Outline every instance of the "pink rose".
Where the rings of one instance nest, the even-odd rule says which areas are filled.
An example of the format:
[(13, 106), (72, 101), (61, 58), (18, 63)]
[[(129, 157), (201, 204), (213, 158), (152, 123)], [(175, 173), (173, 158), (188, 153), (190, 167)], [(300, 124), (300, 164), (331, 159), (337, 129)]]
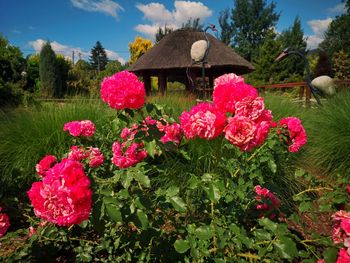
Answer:
[(125, 168), (129, 168), (127, 167), (133, 166), (145, 159), (147, 157), (147, 153), (143, 146), (143, 144), (132, 143), (129, 147), (125, 149), (125, 144), (121, 144), (118, 142), (114, 142), (112, 147), (113, 155), (112, 159), (112, 163), (119, 167), (120, 169)]
[(282, 119), (279, 123), (281, 127), (287, 130), (287, 131), (281, 133), (283, 134), (287, 137), (286, 142), (288, 144), (290, 153), (291, 152), (298, 152), (299, 150), (307, 141), (306, 133), (304, 128), (301, 123), (301, 120), (295, 117), (289, 117)]
[(92, 137), (95, 132), (96, 128), (94, 124), (94, 123), (89, 120), (84, 120), (82, 121), (74, 121), (64, 124), (64, 131), (68, 131), (72, 136), (77, 137), (81, 136), (88, 137)]
[(10, 225), (9, 218), (7, 214), (3, 213), (1, 213), (2, 208), (0, 206), (0, 238), (4, 236), (8, 229)]
[(52, 155), (47, 155), (40, 161), (39, 162), (36, 166), (36, 170), (39, 175), (43, 177), (44, 176), (45, 176), (46, 171), (50, 169), (56, 161), (56, 157)]

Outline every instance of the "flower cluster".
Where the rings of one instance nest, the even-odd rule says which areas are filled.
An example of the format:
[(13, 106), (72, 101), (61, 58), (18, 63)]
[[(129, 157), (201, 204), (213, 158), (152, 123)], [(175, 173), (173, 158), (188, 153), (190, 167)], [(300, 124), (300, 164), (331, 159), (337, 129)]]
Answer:
[(300, 119), (299, 119), (295, 117), (289, 117), (282, 119), (279, 123), (282, 128), (284, 128), (284, 131), (279, 131), (280, 134), (284, 135), (285, 138), (283, 138), (289, 146), (289, 151), (291, 152), (295, 152), (299, 151), (300, 147), (306, 144), (307, 140), (306, 133), (304, 128), (301, 123)]
[(112, 76), (104, 78), (101, 84), (101, 89), (100, 91), (102, 100), (108, 104), (112, 108), (119, 110), (128, 108), (129, 109), (137, 109), (141, 108), (144, 104), (146, 95), (144, 85), (141, 81), (139, 81), (135, 74), (126, 71), (122, 71)]
[(5, 235), (6, 232), (10, 225), (9, 218), (7, 214), (3, 213), (1, 213), (2, 209), (0, 206), (0, 238)]
[[(266, 188), (262, 188), (260, 185), (256, 185), (258, 186), (255, 186), (255, 191), (257, 195), (255, 198), (259, 203), (260, 204), (256, 205), (256, 209), (262, 212), (270, 212), (276, 210), (280, 207), (281, 201), (271, 192)], [(270, 218), (272, 218), (276, 215), (271, 213)]]
[(96, 128), (94, 124), (94, 123), (89, 120), (84, 120), (82, 121), (74, 121), (64, 124), (64, 131), (68, 131), (72, 136), (77, 137), (81, 136), (88, 137), (92, 137), (95, 132)]
[(82, 147), (73, 146), (72, 145), (71, 150), (68, 154), (68, 159), (71, 159), (77, 161), (81, 161), (87, 159), (90, 167), (95, 168), (99, 167), (104, 161), (104, 156), (99, 149), (99, 148), (90, 147), (86, 150)]
[(89, 188), (90, 182), (84, 171), (82, 164), (77, 161), (65, 158), (47, 171), (45, 176), (42, 181), (33, 183), (31, 188), (27, 193), (32, 204), (33, 205), (36, 216), (53, 223), (63, 226), (69, 226), (75, 224), (79, 224), (88, 218), (91, 212), (92, 198), (92, 193)]
[(224, 113), (216, 108), (213, 104), (209, 103), (199, 103), (190, 110), (190, 112), (185, 111), (181, 114), (180, 119), (180, 124), (186, 138), (188, 139), (192, 139), (196, 137), (202, 138), (210, 140), (220, 135), (222, 132), (226, 124), (226, 117)]
[(337, 244), (341, 243), (346, 247), (341, 249), (340, 250), (338, 254), (337, 263), (350, 262), (350, 212), (347, 212), (343, 210), (341, 210), (336, 212), (336, 213), (332, 215), (333, 221), (333, 241), (336, 245)]
[(215, 80), (215, 84), (213, 94), (213, 101), (216, 106), (220, 109), (225, 112), (231, 113), (235, 113), (236, 103), (247, 97), (256, 98), (258, 94), (257, 90), (251, 86), (245, 83), (243, 78), (236, 75), (232, 73), (226, 74), (221, 76)]
[(47, 155), (40, 161), (39, 162), (36, 166), (36, 170), (38, 174), (42, 177), (44, 177), (46, 173), (53, 165), (56, 161), (57, 160), (55, 156), (51, 155)]
[(132, 143), (128, 148), (125, 142), (124, 143), (120, 143), (116, 141), (116, 142), (113, 143), (112, 149), (113, 153), (112, 162), (114, 164), (120, 168), (125, 168), (133, 166), (145, 159), (147, 156), (147, 152), (144, 148), (144, 147), (143, 143)]

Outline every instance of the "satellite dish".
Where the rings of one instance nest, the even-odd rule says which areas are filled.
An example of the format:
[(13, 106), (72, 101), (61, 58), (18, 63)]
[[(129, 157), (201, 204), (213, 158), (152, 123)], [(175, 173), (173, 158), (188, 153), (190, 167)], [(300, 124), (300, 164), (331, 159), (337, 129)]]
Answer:
[(195, 42), (194, 42), (191, 47), (191, 57), (195, 62), (199, 62), (203, 61), (204, 57), (205, 57), (206, 51), (208, 48), (208, 44), (206, 40), (200, 40)]

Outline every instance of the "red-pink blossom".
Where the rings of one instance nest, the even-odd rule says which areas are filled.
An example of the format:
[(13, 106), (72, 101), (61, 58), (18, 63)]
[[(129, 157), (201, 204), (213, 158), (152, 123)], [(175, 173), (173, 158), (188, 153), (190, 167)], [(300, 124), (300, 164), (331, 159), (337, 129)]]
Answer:
[(89, 153), (89, 166), (93, 168), (96, 168), (100, 166), (104, 161), (104, 156), (99, 149), (100, 148), (89, 147), (87, 152)]
[(241, 149), (243, 151), (249, 151), (252, 147), (252, 143), (254, 139), (256, 130), (256, 126), (254, 122), (248, 118), (243, 116), (235, 116), (228, 119), (228, 123), (224, 130), (225, 136), (225, 137), (231, 144), (235, 145)]
[(141, 143), (132, 143), (127, 149), (125, 143), (121, 144), (118, 142), (114, 142), (112, 148), (113, 153), (112, 162), (114, 164), (120, 168), (126, 168), (135, 165), (143, 160), (147, 157), (147, 152), (144, 148), (143, 144)]
[(282, 128), (286, 129), (285, 133), (280, 131), (280, 133), (281, 133), (287, 137), (286, 142), (288, 144), (290, 153), (291, 152), (298, 152), (301, 146), (302, 147), (307, 142), (307, 138), (305, 130), (303, 126), (302, 125), (301, 120), (295, 117), (289, 117), (282, 119), (279, 123)]
[(175, 122), (176, 123), (168, 124), (161, 128), (161, 131), (165, 133), (165, 135), (161, 137), (160, 141), (164, 143), (169, 142), (174, 142), (175, 144), (179, 144), (181, 140), (182, 135), (181, 128), (179, 124)]
[(187, 139), (192, 139), (196, 137), (202, 138), (210, 140), (220, 135), (222, 132), (226, 123), (226, 118), (225, 114), (217, 109), (213, 104), (207, 103), (199, 103), (190, 110), (190, 112), (185, 111), (181, 114), (180, 119), (180, 124), (183, 131)]
[(64, 125), (64, 131), (68, 131), (72, 136), (77, 137), (81, 136), (88, 137), (92, 137), (95, 132), (96, 128), (94, 124), (94, 123), (89, 120), (85, 120), (81, 121), (75, 121), (69, 122)]
[(79, 161), (86, 159), (89, 155), (90, 154), (86, 153), (83, 147), (73, 146), (72, 145), (71, 150), (68, 154), (68, 158), (72, 160)]
[(342, 248), (341, 248), (338, 253), (338, 257), (337, 258), (336, 263), (349, 263), (350, 261), (350, 256), (347, 250), (348, 249)]
[(0, 239), (3, 235), (4, 236), (8, 229), (10, 225), (9, 218), (7, 214), (3, 213), (1, 213), (2, 209), (0, 206)]
[(112, 76), (104, 78), (101, 84), (101, 92), (100, 90), (102, 100), (108, 104), (112, 108), (119, 110), (127, 108), (130, 109), (137, 109), (141, 108), (144, 104), (146, 95), (144, 85), (141, 81), (139, 81), (136, 75), (127, 71), (122, 71), (117, 73)]
[(77, 161), (71, 160), (66, 158), (47, 171), (45, 176), (42, 181), (33, 183), (31, 189), (27, 192), (34, 209), (36, 216), (53, 223), (63, 226), (69, 226), (75, 224), (79, 224), (88, 218), (91, 212), (92, 198), (92, 191), (89, 189), (90, 181), (84, 172), (82, 164)]
[(332, 216), (334, 224), (333, 225), (333, 239), (334, 243), (343, 243), (346, 238), (350, 237), (350, 212), (347, 212), (343, 210), (340, 210), (333, 214)]
[[(256, 185), (258, 186), (255, 186), (255, 191), (257, 195), (255, 198), (259, 203), (256, 205), (256, 209), (263, 212), (271, 212), (279, 208), (281, 203), (281, 201), (271, 192), (266, 188), (262, 188), (260, 185)], [(271, 213), (270, 218), (271, 218), (275, 217), (275, 213)]]
[(39, 162), (36, 166), (36, 170), (39, 175), (41, 176), (45, 176), (46, 171), (50, 169), (56, 161), (56, 157), (52, 155), (47, 155), (41, 160)]
[(235, 115), (243, 116), (248, 118), (252, 120), (256, 120), (261, 116), (265, 109), (264, 100), (263, 98), (259, 97), (253, 98), (249, 96), (249, 97), (244, 98), (236, 103), (235, 108)]
[(243, 80), (231, 73), (228, 77), (226, 75), (222, 76), (215, 80), (216, 84), (213, 93), (213, 102), (216, 107), (220, 110), (224, 112), (235, 113), (236, 103), (248, 97), (255, 98), (258, 96), (257, 90), (251, 86), (243, 82)]

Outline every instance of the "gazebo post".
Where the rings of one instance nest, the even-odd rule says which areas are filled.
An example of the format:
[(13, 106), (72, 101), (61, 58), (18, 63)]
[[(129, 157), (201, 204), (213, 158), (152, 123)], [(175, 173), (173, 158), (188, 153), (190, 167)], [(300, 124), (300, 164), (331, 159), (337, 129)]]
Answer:
[(161, 93), (163, 95), (165, 94), (167, 87), (167, 79), (166, 75), (162, 70), (158, 76), (158, 89)]
[(150, 75), (145, 72), (144, 71), (142, 75), (143, 79), (144, 85), (147, 97), (149, 94), (150, 96), (151, 90), (151, 79)]

